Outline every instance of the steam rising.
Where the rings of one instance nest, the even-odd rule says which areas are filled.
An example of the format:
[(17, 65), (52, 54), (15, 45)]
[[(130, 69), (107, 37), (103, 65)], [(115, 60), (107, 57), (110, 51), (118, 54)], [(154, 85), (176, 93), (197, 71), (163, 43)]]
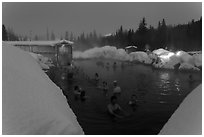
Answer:
[(134, 52), (129, 54), (123, 49), (117, 49), (116, 47), (110, 46), (105, 46), (103, 47), (97, 47), (87, 50), (83, 52), (79, 51), (75, 51), (73, 55), (74, 58), (77, 59), (84, 59), (99, 58), (110, 59), (114, 59), (122, 61), (133, 61), (135, 60), (146, 63), (150, 63), (151, 61), (151, 60), (147, 54), (145, 53), (147, 52), (138, 51), (140, 52)]

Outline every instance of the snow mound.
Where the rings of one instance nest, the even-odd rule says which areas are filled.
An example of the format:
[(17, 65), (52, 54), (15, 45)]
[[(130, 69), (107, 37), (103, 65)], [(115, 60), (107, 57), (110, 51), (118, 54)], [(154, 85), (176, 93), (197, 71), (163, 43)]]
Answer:
[(29, 53), (32, 57), (36, 59), (37, 63), (38, 62), (42, 69), (49, 69), (52, 65), (53, 67), (52, 60), (47, 57), (44, 57), (44, 56), (40, 54), (37, 54), (30, 52)]
[(181, 70), (192, 70), (199, 71), (200, 69), (190, 64), (186, 63), (182, 63), (179, 68)]
[(193, 56), (189, 55), (187, 52), (181, 51), (179, 51), (176, 53), (177, 57), (178, 55), (182, 63), (184, 62), (189, 64), (193, 64), (191, 65), (195, 64), (193, 62)]
[(106, 46), (102, 47), (97, 47), (84, 51), (85, 52), (75, 51), (72, 56), (76, 59), (86, 59), (97, 58), (114, 59), (122, 61), (140, 62), (146, 64), (151, 64), (156, 68), (173, 69), (177, 68), (177, 66), (181, 65), (179, 69), (183, 70), (184, 69), (188, 69), (195, 70), (197, 71), (201, 69), (197, 68), (202, 66), (202, 54), (195, 54), (192, 56), (186, 52), (184, 51), (179, 51), (175, 53), (161, 48), (153, 51), (152, 53), (143, 52), (143, 51), (132, 52), (129, 54), (123, 49), (117, 49), (116, 47), (110, 46)]
[(133, 52), (129, 54), (129, 57), (130, 61), (137, 61), (147, 64), (151, 64), (152, 63), (152, 59), (150, 59), (150, 58), (147, 54), (146, 52), (139, 51), (137, 52)]
[(202, 85), (200, 85), (190, 93), (184, 100), (181, 104), (161, 130), (159, 134), (164, 135), (197, 135), (202, 134)]
[(174, 69), (176, 65), (180, 64), (179, 69), (182, 70), (192, 70), (199, 71), (200, 69), (196, 67), (202, 66), (202, 56), (201, 54), (192, 56), (186, 52), (184, 51), (179, 51), (176, 53), (171, 52), (163, 49), (153, 50), (153, 54), (155, 54), (159, 57), (160, 61), (158, 63), (154, 63), (153, 66), (157, 68)]
[(161, 49), (159, 49), (152, 51), (153, 53), (159, 56), (163, 54), (169, 53), (170, 51), (160, 48)]
[(5, 134), (43, 134), (83, 134), (83, 131), (80, 126), (76, 119), (77, 119), (73, 112), (67, 103), (65, 96), (63, 96), (62, 92), (49, 78), (42, 70), (39, 65), (34, 58), (30, 56), (27, 52), (21, 50), (15, 47), (6, 45), (3, 44), (2, 51), (3, 56), (2, 57), (2, 133)]
[(198, 67), (201, 67), (202, 65), (202, 54), (194, 54), (193, 57), (194, 61), (194, 65)]

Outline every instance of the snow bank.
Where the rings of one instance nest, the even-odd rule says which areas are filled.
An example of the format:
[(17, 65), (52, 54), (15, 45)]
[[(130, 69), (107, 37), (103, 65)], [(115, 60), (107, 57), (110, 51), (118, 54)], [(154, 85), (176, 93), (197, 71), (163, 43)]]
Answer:
[(171, 52), (163, 49), (157, 49), (159, 50), (154, 50), (153, 53), (157, 55), (159, 57), (160, 61), (158, 63), (154, 63), (153, 66), (157, 68), (174, 69), (175, 69), (175, 65), (181, 64), (180, 65), (179, 69), (182, 70), (192, 70), (199, 71), (200, 69), (196, 67), (198, 67), (202, 66), (202, 54), (192, 56), (187, 53), (188, 52), (183, 51), (179, 51), (176, 53)]
[(77, 121), (76, 117), (67, 103), (66, 99), (63, 95), (61, 90), (54, 84), (42, 70), (37, 62), (28, 53), (17, 48), (12, 46), (3, 45), (2, 50), (2, 107), (2, 133), (5, 134), (83, 134), (83, 131)]
[(191, 65), (195, 64), (193, 62), (193, 56), (190, 55), (186, 52), (182, 51), (178, 51), (176, 54), (180, 59), (182, 63), (184, 62), (189, 64), (193, 64)]
[(200, 69), (190, 64), (186, 63), (182, 63), (179, 68), (181, 70), (192, 70), (199, 71)]
[(196, 89), (191, 92), (184, 100), (178, 108), (165, 125), (162, 129), (159, 134), (166, 135), (185, 135), (202, 134), (202, 85), (199, 85)]
[(84, 51), (85, 52), (75, 51), (72, 56), (76, 59), (85, 59), (98, 58), (115, 59), (123, 61), (129, 61), (133, 62), (135, 61), (147, 64), (154, 64), (152, 65), (156, 68), (173, 69), (175, 69), (176, 64), (177, 65), (181, 67), (177, 68), (183, 70), (185, 69), (189, 69), (199, 71), (200, 69), (196, 67), (201, 67), (202, 65), (202, 54), (196, 54), (192, 56), (187, 53), (188, 52), (180, 51), (176, 53), (175, 53), (161, 48), (153, 51), (152, 53), (148, 54), (147, 53), (142, 51), (132, 52), (129, 54), (123, 49), (117, 49), (116, 47), (110, 46), (106, 46), (102, 47), (97, 47)]
[(194, 65), (198, 67), (201, 67), (202, 65), (202, 54), (194, 54), (193, 57), (194, 61)]
[(30, 52), (29, 53), (32, 57), (36, 59), (37, 63), (38, 62), (42, 69), (49, 69), (52, 65), (53, 67), (52, 60), (47, 57), (44, 57), (44, 56), (40, 54), (37, 54)]
[(158, 49), (151, 52), (159, 56), (170, 52), (171, 51), (168, 51), (164, 49), (160, 48), (161, 49)]
[(129, 54), (129, 60), (132, 61), (137, 61), (147, 64), (151, 64), (152, 62), (151, 58), (147, 55), (147, 53), (140, 51), (136, 52), (133, 52)]

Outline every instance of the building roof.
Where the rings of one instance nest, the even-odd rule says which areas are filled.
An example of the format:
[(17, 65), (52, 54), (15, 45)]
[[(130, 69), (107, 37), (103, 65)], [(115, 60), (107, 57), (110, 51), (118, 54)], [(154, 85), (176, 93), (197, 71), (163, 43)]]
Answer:
[(137, 46), (129, 46), (125, 47), (125, 49), (132, 48), (137, 48)]
[(32, 45), (47, 46), (55, 46), (55, 45), (60, 43), (64, 44), (68, 44), (73, 45), (74, 43), (74, 42), (66, 40), (57, 40), (53, 41), (2, 41), (5, 43), (11, 45), (26, 45), (24, 46), (28, 45)]

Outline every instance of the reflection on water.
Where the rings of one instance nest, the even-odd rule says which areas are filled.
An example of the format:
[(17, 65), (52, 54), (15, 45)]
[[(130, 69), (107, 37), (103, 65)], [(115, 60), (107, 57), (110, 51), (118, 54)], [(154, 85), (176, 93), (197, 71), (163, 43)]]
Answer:
[(161, 73), (160, 78), (163, 82), (164, 80), (164, 82), (169, 80), (169, 73), (165, 72), (163, 73)]
[[(175, 101), (175, 97), (170, 97), (173, 96), (185, 96), (194, 88), (201, 82), (201, 78), (200, 74), (194, 73), (196, 74), (193, 74), (195, 79), (198, 81), (192, 84), (191, 82), (190, 87), (189, 86), (188, 77), (191, 73), (175, 73), (172, 71), (168, 71), (154, 70), (153, 72), (151, 67), (140, 64), (135, 65), (131, 63), (125, 62), (120, 62), (108, 60), (88, 60), (86, 61), (78, 61), (76, 64), (81, 67), (88, 76), (92, 78), (93, 74), (97, 72), (99, 74), (100, 78), (106, 81), (111, 85), (114, 80), (117, 80), (122, 88), (126, 93), (127, 94), (126, 98), (132, 94), (133, 94), (133, 91), (136, 91), (135, 94), (140, 94), (145, 92), (145, 99), (149, 99), (154, 102), (154, 101), (161, 102), (161, 100), (169, 103), (173, 103)], [(160, 95), (156, 97), (152, 97), (155, 95)], [(165, 96), (171, 96), (166, 98)]]

